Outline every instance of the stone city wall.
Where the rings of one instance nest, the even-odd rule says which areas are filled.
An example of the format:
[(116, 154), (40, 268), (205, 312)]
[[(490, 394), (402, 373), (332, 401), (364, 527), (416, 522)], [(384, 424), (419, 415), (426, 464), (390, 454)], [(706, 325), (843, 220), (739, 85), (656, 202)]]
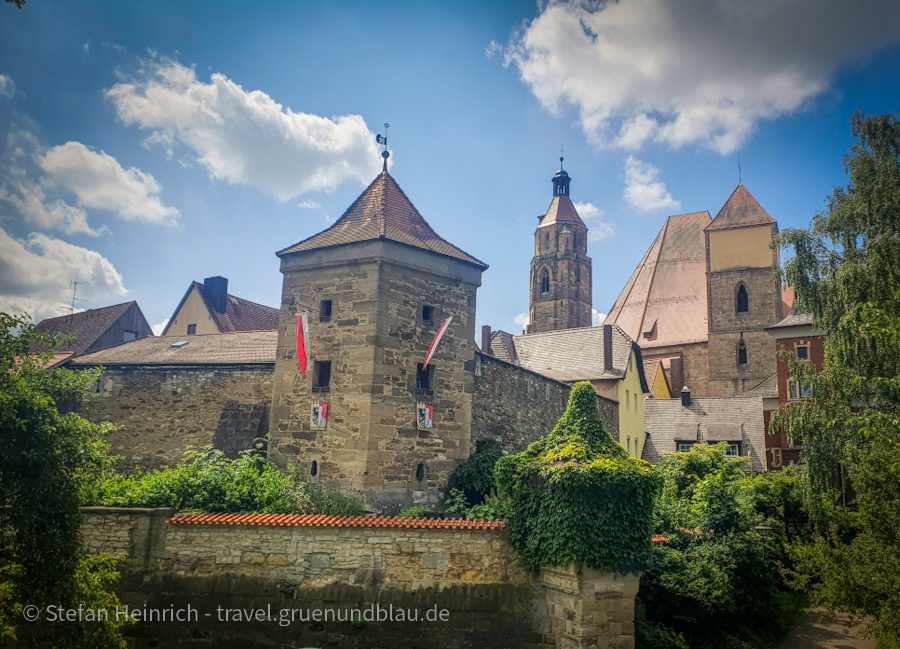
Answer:
[[(188, 445), (198, 448), (213, 444), (232, 451), (238, 447), (251, 448), (253, 439), (266, 435), (268, 427), (268, 405), (271, 399), (274, 365), (160, 366), (135, 366), (108, 367), (100, 379), (97, 391), (83, 408), (82, 414), (94, 423), (107, 421), (124, 426), (121, 430), (114, 432), (109, 439), (111, 454), (121, 456), (116, 469), (127, 472), (139, 468), (146, 471), (176, 465)], [(253, 410), (255, 417), (232, 417), (233, 413)]]
[[(637, 578), (616, 578), (586, 570), (581, 578), (571, 568), (546, 570), (534, 577), (523, 569), (503, 527), (490, 529), (414, 528), (402, 519), (380, 519), (386, 527), (279, 526), (275, 524), (208, 524), (169, 522), (174, 510), (86, 508), (83, 533), (88, 551), (120, 553), (128, 557), (120, 565), (122, 577), (117, 589), (123, 606), (151, 610), (195, 610), (194, 617), (185, 621), (145, 622), (126, 627), (130, 648), (165, 646), (282, 649), (289, 647), (448, 648), (489, 647), (534, 649), (606, 647), (633, 648), (633, 609)], [(236, 615), (263, 610), (260, 619), (233, 621)], [(407, 618), (416, 610), (417, 621), (399, 621), (400, 609)], [(362, 622), (350, 622), (351, 616), (363, 617)]]

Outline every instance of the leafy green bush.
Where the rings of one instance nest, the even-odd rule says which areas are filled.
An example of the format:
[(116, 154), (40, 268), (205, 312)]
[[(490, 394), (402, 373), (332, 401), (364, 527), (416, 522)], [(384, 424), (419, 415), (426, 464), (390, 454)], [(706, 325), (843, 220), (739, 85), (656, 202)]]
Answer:
[(493, 492), (487, 495), (481, 504), (470, 506), (465, 494), (457, 489), (452, 489), (448, 498), (445, 502), (447, 506), (447, 513), (462, 515), (469, 520), (504, 520), (508, 507), (508, 502)]
[(588, 381), (573, 386), (566, 411), (552, 432), (531, 445), (521, 454), (503, 457), (497, 462), (495, 474), (500, 496), (510, 502), (505, 517), (510, 529), (512, 542), (526, 565), (533, 569), (567, 564), (621, 573), (635, 568), (650, 549), (653, 497), (660, 482), (653, 467), (644, 461), (634, 459), (607, 433), (600, 418), (596, 391)]
[(495, 489), (494, 470), (496, 463), (502, 456), (501, 445), (495, 440), (484, 439), (476, 441), (476, 448), (467, 461), (457, 467), (448, 481), (448, 495), (455, 489), (461, 491), (470, 505), (480, 505), (489, 493)]
[(335, 515), (361, 515), (365, 508), (356, 496), (326, 489), (299, 481), (297, 473), (290, 475), (281, 471), (257, 451), (244, 451), (234, 460), (225, 457), (220, 451), (207, 447), (200, 451), (188, 451), (176, 467), (147, 473), (139, 473), (126, 477), (117, 476), (106, 481), (101, 487), (97, 504), (108, 506), (135, 507), (174, 507), (180, 511), (282, 513), (328, 514)]
[(426, 507), (416, 506), (402, 510), (398, 516), (400, 518), (407, 518), (414, 519), (421, 518), (425, 513), (430, 512), (430, 509)]

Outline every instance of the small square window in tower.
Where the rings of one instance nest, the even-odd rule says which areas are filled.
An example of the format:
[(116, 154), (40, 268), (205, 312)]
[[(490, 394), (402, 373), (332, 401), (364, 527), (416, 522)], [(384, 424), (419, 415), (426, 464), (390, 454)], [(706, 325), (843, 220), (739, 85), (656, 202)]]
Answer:
[(327, 392), (330, 390), (331, 370), (331, 361), (317, 361), (314, 363), (313, 384), (312, 392), (317, 393)]
[(429, 325), (433, 324), (434, 317), (435, 311), (435, 307), (430, 305), (423, 305), (421, 313), (423, 325)]
[(433, 395), (433, 366), (429, 366), (424, 368), (422, 363), (417, 364), (416, 379), (416, 395)]
[(331, 322), (332, 312), (332, 300), (322, 300), (320, 303), (320, 310), (319, 321), (325, 323)]

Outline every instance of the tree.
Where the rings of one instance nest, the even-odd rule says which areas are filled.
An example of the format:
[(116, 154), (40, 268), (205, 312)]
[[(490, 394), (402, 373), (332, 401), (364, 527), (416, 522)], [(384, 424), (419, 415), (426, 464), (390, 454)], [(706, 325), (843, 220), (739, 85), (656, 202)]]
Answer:
[[(813, 381), (812, 398), (779, 411), (772, 421), (773, 430), (781, 427), (805, 445), (804, 502), (816, 526), (815, 542), (796, 548), (797, 582), (810, 589), (815, 602), (873, 620), (870, 631), (900, 641), (900, 597), (895, 586), (900, 580), (900, 306), (900, 122), (895, 114), (868, 116), (858, 111), (850, 121), (855, 142), (843, 161), (850, 179), (846, 188), (835, 188), (824, 211), (815, 216), (808, 230), (784, 230), (775, 243), (793, 250), (794, 256), (784, 265), (783, 278), (794, 287), (798, 308), (812, 314), (815, 327), (827, 335), (823, 370), (819, 374), (807, 363), (794, 361), (790, 366), (795, 377)], [(856, 492), (856, 509), (846, 506), (847, 484)]]
[(20, 624), (22, 606), (56, 604), (113, 609), (118, 600), (103, 588), (115, 578), (113, 558), (86, 556), (80, 532), (82, 499), (109, 467), (103, 427), (90, 423), (70, 410), (82, 402), (86, 389), (99, 378), (97, 372), (74, 372), (63, 369), (43, 369), (50, 355), (28, 353), (32, 345), (58, 343), (50, 336), (34, 334), (33, 327), (26, 319), (0, 313), (0, 449), (0, 505), (4, 508), (0, 539), (3, 563), (0, 587), (0, 634), (11, 636), (24, 626), (27, 634), (39, 636), (48, 647), (123, 647), (119, 624), (112, 615), (109, 623), (71, 623), (36, 626)]

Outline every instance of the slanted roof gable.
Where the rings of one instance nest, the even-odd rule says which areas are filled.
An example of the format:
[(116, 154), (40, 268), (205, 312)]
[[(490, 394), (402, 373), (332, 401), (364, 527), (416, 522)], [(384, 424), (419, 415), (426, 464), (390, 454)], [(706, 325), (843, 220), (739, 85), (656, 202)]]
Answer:
[(777, 223), (761, 206), (743, 185), (739, 184), (710, 224), (705, 227), (707, 231), (766, 224), (772, 224)]

